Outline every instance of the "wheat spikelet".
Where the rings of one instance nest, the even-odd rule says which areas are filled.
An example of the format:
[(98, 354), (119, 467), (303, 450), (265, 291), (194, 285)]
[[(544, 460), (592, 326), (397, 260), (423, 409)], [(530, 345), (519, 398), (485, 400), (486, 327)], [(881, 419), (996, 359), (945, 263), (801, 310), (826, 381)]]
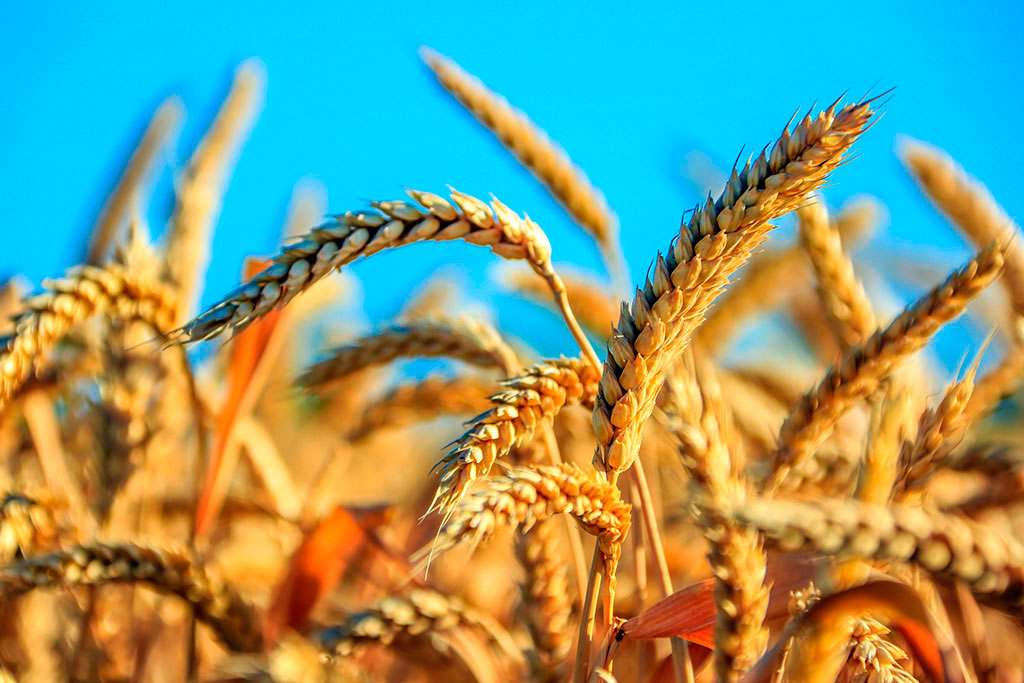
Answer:
[(169, 97), (158, 107), (131, 156), (123, 173), (105, 204), (92, 230), (84, 263), (91, 265), (99, 265), (122, 227), (134, 201), (139, 199), (140, 187), (176, 128), (183, 113), (183, 105), (178, 97)]
[(711, 546), (708, 557), (715, 579), (715, 599), (718, 611), (715, 633), (715, 665), (718, 681), (738, 681), (763, 653), (768, 643), (768, 631), (764, 624), (769, 595), (765, 580), (767, 557), (756, 531), (733, 524), (722, 512), (721, 505), (726, 501), (746, 496), (750, 488), (741, 473), (743, 467), (730, 456), (728, 432), (730, 425), (717, 380), (708, 362), (693, 358), (693, 354), (686, 353), (682, 379), (670, 383), (666, 408), (673, 430), (680, 442), (680, 453), (685, 469), (697, 488), (694, 498), (698, 503), (700, 521)]
[(494, 382), (471, 376), (447, 379), (435, 376), (426, 378), (419, 382), (403, 383), (368, 405), (349, 435), (350, 441), (358, 441), (379, 430), (409, 425), (419, 421), (432, 420), (444, 415), (477, 414), (488, 406), (487, 398), (493, 390)]
[(184, 326), (181, 332), (185, 342), (209, 339), (231, 330), (237, 333), (276, 307), (284, 305), (329, 273), (363, 256), (369, 256), (383, 249), (426, 240), (443, 241), (457, 239), (488, 246), (502, 258), (527, 260), (536, 271), (547, 277), (551, 274), (549, 243), (542, 230), (527, 217), (523, 219), (495, 198), (490, 206), (480, 200), (453, 190), (451, 194), (453, 204), (436, 195), (410, 189), (409, 194), (420, 206), (401, 201), (373, 202), (374, 211), (358, 211), (335, 216), (327, 223), (307, 233), (274, 257), (272, 265)]
[(1024, 550), (1017, 541), (991, 528), (966, 519), (918, 507), (882, 506), (850, 501), (818, 500), (811, 502), (754, 499), (738, 506), (731, 512), (736, 520), (759, 530), (772, 545), (787, 553), (824, 553), (840, 559), (859, 559), (905, 563), (919, 567), (941, 582), (961, 581), (982, 602), (1007, 611), (1019, 619), (1024, 619)]
[[(583, 326), (595, 334), (607, 338), (619, 309), (618, 301), (608, 293), (609, 288), (582, 274), (575, 274), (560, 267), (559, 271), (564, 282), (568, 299), (572, 309)], [(516, 292), (546, 304), (550, 299), (550, 292), (541, 282), (523, 269), (509, 269), (503, 276), (504, 283)]]
[(319, 390), (360, 370), (389, 363), (398, 358), (451, 358), (484, 368), (497, 368), (507, 376), (515, 374), (520, 368), (515, 352), (507, 345), (493, 326), (480, 319), (464, 317), (455, 319), (438, 318), (413, 321), (407, 324), (389, 327), (328, 352), (327, 357), (306, 369), (297, 382), (308, 389)]
[(873, 309), (861, 283), (854, 272), (853, 265), (843, 248), (838, 231), (830, 224), (827, 210), (819, 198), (815, 198), (797, 209), (800, 240), (809, 257), (817, 278), (818, 290), (837, 335), (846, 350), (859, 343), (873, 332), (877, 326)]
[(591, 184), (588, 178), (548, 136), (517, 109), (451, 60), (427, 48), (423, 48), (420, 55), (436, 75), (441, 85), (461, 103), (513, 153), (520, 162), (532, 172), (578, 223), (597, 240), (613, 271), (622, 267), (616, 219), (607, 206), (603, 197)]
[(900, 662), (909, 661), (910, 657), (904, 650), (886, 638), (891, 630), (877, 620), (870, 617), (857, 617), (854, 621), (848, 644), (849, 655), (843, 669), (838, 676), (837, 683), (917, 683), (917, 679), (903, 668)]
[(555, 466), (536, 465), (513, 468), (504, 475), (487, 479), (485, 488), (471, 496), (455, 508), (440, 531), (433, 547), (419, 552), (417, 559), (427, 558), (427, 553), (443, 552), (463, 542), (476, 545), (503, 529), (518, 529), (528, 531), (541, 521), (562, 513), (570, 514), (583, 529), (596, 537), (605, 561), (613, 567), (618, 558), (619, 546), (630, 526), (630, 506), (622, 501), (617, 488), (595, 473), (586, 473), (574, 464), (567, 463)]
[(569, 597), (565, 555), (558, 550), (558, 523), (553, 519), (546, 519), (536, 523), (531, 530), (517, 539), (517, 554), (526, 574), (522, 585), (524, 617), (531, 633), (535, 650), (535, 661), (531, 662), (535, 679), (539, 681), (564, 681), (566, 659), (572, 643), (571, 620), (572, 606)]
[(237, 596), (223, 583), (185, 553), (131, 544), (94, 544), (69, 551), (27, 559), (0, 569), (0, 594), (7, 595), (23, 593), (41, 587), (99, 586), (114, 583), (144, 583), (181, 597), (195, 609), (196, 617), (212, 627), (228, 647), (235, 651), (254, 652), (260, 648), (261, 642), (257, 616), (251, 607)]
[(924, 346), (930, 337), (946, 323), (961, 314), (970, 300), (974, 298), (999, 275), (1003, 262), (1004, 245), (992, 243), (944, 282), (903, 311), (886, 329), (877, 331), (869, 338), (849, 350), (845, 357), (830, 369), (823, 379), (803, 396), (780, 430), (779, 445), (773, 456), (773, 465), (768, 490), (775, 489), (784, 481), (795, 464), (804, 461), (828, 435), (835, 423), (850, 406), (872, 393), (883, 379), (889, 375), (897, 363)]
[(496, 461), (515, 447), (530, 439), (541, 422), (552, 419), (566, 405), (591, 405), (597, 392), (598, 370), (584, 359), (565, 357), (532, 366), (523, 375), (504, 381), (505, 390), (491, 397), (493, 408), (474, 419), (472, 425), (435, 467), (440, 469), (441, 476), (431, 510), (451, 511), (474, 480), (487, 474)]
[(52, 347), (74, 326), (96, 315), (104, 314), (122, 320), (142, 319), (159, 331), (169, 330), (174, 323), (180, 301), (173, 289), (144, 273), (133, 272), (116, 263), (102, 268), (83, 266), (71, 270), (60, 280), (43, 283), (48, 291), (25, 301), (16, 321), (14, 333), (0, 340), (0, 411), (21, 384), (33, 374), (47, 351)]
[(19, 555), (28, 555), (57, 537), (57, 527), (51, 507), (24, 495), (9, 492), (0, 499), (0, 562), (6, 563)]
[(1015, 312), (1024, 315), (1024, 248), (1019, 239), (1008, 240), (1012, 236), (1018, 236), (1018, 228), (983, 185), (966, 174), (953, 159), (940, 149), (924, 143), (907, 139), (901, 147), (900, 154), (904, 163), (927, 196), (979, 249), (995, 240), (1009, 241), (1005, 257), (1006, 274), (1002, 283), (1008, 292)]
[(177, 194), (177, 201), (169, 224), (164, 268), (167, 279), (178, 287), (183, 304), (180, 314), (184, 316), (194, 310), (208, 264), (213, 228), (219, 213), (226, 184), (239, 149), (247, 136), (256, 112), (262, 105), (265, 76), (262, 65), (251, 59), (238, 67), (230, 90), (210, 128), (190, 159)]
[(730, 275), (745, 262), (753, 248), (764, 241), (771, 227), (767, 222), (795, 208), (804, 197), (820, 185), (867, 125), (872, 112), (868, 101), (835, 110), (835, 104), (813, 119), (808, 114), (791, 133), (787, 127), (767, 157), (763, 152), (753, 164), (733, 172), (722, 197), (695, 209), (665, 257), (659, 256), (643, 289), (636, 292), (631, 308), (623, 304), (618, 325), (610, 341), (599, 395), (593, 415), (599, 446), (596, 462), (606, 471), (616, 472), (628, 469), (637, 453), (643, 428), (652, 411), (666, 368), (678, 355), (701, 322), (709, 306), (725, 286)]

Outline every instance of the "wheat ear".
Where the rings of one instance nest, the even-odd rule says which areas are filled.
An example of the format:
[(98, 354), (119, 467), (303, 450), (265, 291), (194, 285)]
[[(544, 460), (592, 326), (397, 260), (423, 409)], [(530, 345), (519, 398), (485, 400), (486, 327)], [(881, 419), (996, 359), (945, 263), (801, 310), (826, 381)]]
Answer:
[(621, 500), (618, 489), (598, 474), (584, 471), (574, 464), (565, 463), (555, 466), (537, 465), (512, 468), (506, 474), (487, 479), (485, 488), (469, 497), (455, 508), (440, 531), (434, 545), (419, 552), (415, 559), (425, 559), (429, 553), (443, 552), (461, 543), (467, 542), (476, 545), (494, 535), (499, 530), (508, 528), (528, 531), (541, 521), (562, 513), (570, 514), (583, 529), (596, 537), (605, 562), (612, 565), (618, 561), (619, 546), (630, 526), (630, 506)]
[(328, 352), (324, 359), (306, 369), (297, 382), (306, 389), (319, 390), (360, 370), (389, 363), (399, 358), (452, 358), (483, 368), (496, 368), (507, 376), (515, 374), (521, 369), (515, 352), (507, 345), (491, 324), (479, 319), (464, 317), (453, 319), (440, 318), (416, 320), (406, 324), (389, 327)]
[(628, 470), (638, 450), (643, 428), (654, 407), (666, 369), (688, 343), (712, 302), (727, 284), (729, 276), (745, 262), (753, 248), (763, 242), (772, 226), (767, 222), (795, 208), (803, 198), (821, 184), (866, 127), (872, 113), (869, 101), (836, 109), (838, 102), (813, 118), (808, 114), (791, 133), (787, 126), (773, 148), (739, 171), (735, 169), (721, 197), (695, 209), (664, 257), (659, 256), (643, 289), (637, 289), (631, 307), (623, 304), (617, 328), (611, 338), (593, 418), (598, 442), (597, 464), (607, 472)]
[(451, 511), (475, 479), (487, 475), (496, 461), (532, 437), (539, 423), (552, 420), (561, 408), (567, 405), (591, 406), (597, 393), (598, 369), (582, 358), (563, 358), (532, 366), (523, 375), (504, 381), (505, 390), (491, 397), (493, 408), (474, 419), (472, 425), (435, 467), (440, 470), (440, 481), (430, 510)]
[(818, 500), (812, 502), (755, 499), (737, 506), (731, 513), (737, 521), (760, 530), (772, 545), (787, 553), (823, 553), (841, 559), (855, 559), (907, 563), (920, 568), (944, 583), (963, 582), (980, 601), (1011, 613), (1019, 620), (1024, 619), (1024, 548), (1014, 539), (973, 521), (919, 507), (883, 506), (850, 501)]
[(665, 409), (674, 433), (679, 439), (683, 464), (694, 486), (700, 522), (711, 546), (708, 558), (715, 578), (715, 599), (718, 611), (715, 633), (715, 665), (718, 681), (738, 681), (763, 653), (768, 643), (768, 631), (764, 623), (769, 595), (765, 580), (767, 557), (757, 531), (736, 525), (720, 509), (727, 501), (745, 497), (750, 489), (740, 466), (731, 456), (726, 433), (731, 427), (718, 383), (709, 362), (686, 353), (680, 377), (669, 383)]
[(1009, 294), (1015, 312), (1024, 315), (1024, 247), (1019, 239), (1019, 229), (994, 199), (983, 184), (968, 176), (952, 158), (940, 149), (918, 141), (908, 139), (901, 147), (900, 154), (904, 163), (927, 196), (979, 249), (995, 240), (1009, 241), (1005, 256), (1006, 274), (1002, 282)]
[(262, 65), (253, 59), (241, 64), (236, 71), (231, 88), (211, 126), (191, 157), (177, 192), (177, 200), (168, 227), (164, 267), (166, 279), (178, 286), (184, 305), (180, 314), (186, 316), (195, 309), (209, 260), (210, 243), (229, 176), (240, 148), (246, 139), (257, 111), (261, 108), (265, 86), (265, 75)]
[(0, 340), (0, 411), (21, 384), (35, 372), (46, 353), (74, 326), (94, 316), (103, 314), (126, 320), (140, 319), (150, 324), (158, 331), (167, 331), (173, 326), (179, 307), (179, 300), (174, 289), (143, 273), (132, 272), (116, 263), (102, 268), (83, 266), (71, 270), (61, 279), (44, 283), (47, 292), (26, 300), (16, 319), (14, 333)]
[(90, 265), (100, 265), (107, 253), (111, 244), (116, 241), (118, 230), (122, 228), (132, 208), (132, 204), (140, 199), (141, 188), (160, 154), (177, 128), (183, 113), (183, 106), (180, 99), (172, 96), (161, 103), (155, 112), (136, 148), (132, 153), (122, 175), (104, 205), (92, 229), (84, 262)]
[(845, 357), (830, 369), (823, 379), (803, 396), (780, 430), (779, 445), (772, 457), (773, 468), (766, 490), (773, 490), (783, 483), (791, 469), (809, 457), (816, 446), (828, 436), (836, 422), (853, 404), (871, 394), (898, 363), (924, 346), (932, 335), (945, 324), (962, 313), (968, 303), (997, 278), (1002, 268), (1005, 245), (992, 243), (941, 284), (906, 309), (886, 329), (876, 331), (872, 336), (849, 350)]
[(836, 333), (846, 350), (859, 343), (873, 332), (877, 325), (872, 305), (859, 279), (855, 274), (851, 260), (844, 250), (839, 233), (830, 223), (827, 209), (819, 198), (815, 197), (797, 209), (800, 240), (809, 257), (817, 279), (818, 290)]
[(0, 593), (8, 595), (22, 593), (41, 587), (97, 586), (114, 583), (145, 583), (180, 597), (193, 606), (197, 618), (211, 626), (230, 649), (240, 652), (256, 652), (261, 646), (259, 620), (253, 608), (232, 592), (229, 587), (185, 553), (131, 544), (94, 544), (69, 551), (23, 560), (0, 569)]
[(450, 93), (508, 148), (522, 164), (531, 171), (576, 221), (598, 242), (610, 272), (617, 277), (625, 276), (625, 266), (619, 243), (617, 220), (608, 207), (603, 197), (586, 176), (553, 141), (523, 113), (512, 106), (502, 97), (488, 89), (480, 80), (460, 68), (456, 63), (428, 48), (422, 48), (421, 56), (437, 77), (440, 84)]
[(566, 659), (572, 643), (571, 622), (572, 605), (569, 598), (565, 556), (558, 548), (558, 523), (553, 519), (546, 519), (536, 523), (531, 530), (517, 539), (517, 554), (526, 574), (522, 586), (524, 615), (533, 639), (535, 655), (531, 663), (536, 680), (553, 682), (565, 680)]
[(379, 430), (404, 426), (421, 421), (429, 421), (445, 415), (476, 414), (488, 406), (487, 398), (494, 389), (494, 382), (472, 376), (445, 378), (434, 376), (419, 381), (400, 384), (369, 404), (361, 415), (356, 425), (348, 434), (349, 441), (359, 441)]
[(521, 217), (495, 198), (490, 206), (475, 198), (455, 191), (451, 192), (452, 203), (436, 195), (409, 189), (408, 193), (419, 205), (401, 201), (373, 202), (374, 211), (351, 212), (333, 217), (331, 221), (307, 233), (274, 257), (273, 264), (177, 331), (181, 341), (190, 342), (214, 338), (229, 330), (237, 333), (275, 308), (284, 305), (329, 273), (363, 256), (369, 256), (383, 249), (426, 240), (441, 241), (459, 239), (486, 246), (503, 258), (526, 260), (537, 273), (547, 281), (569, 327), (584, 353), (596, 363), (596, 356), (571, 312), (561, 280), (550, 264), (551, 249), (546, 234), (528, 217)]

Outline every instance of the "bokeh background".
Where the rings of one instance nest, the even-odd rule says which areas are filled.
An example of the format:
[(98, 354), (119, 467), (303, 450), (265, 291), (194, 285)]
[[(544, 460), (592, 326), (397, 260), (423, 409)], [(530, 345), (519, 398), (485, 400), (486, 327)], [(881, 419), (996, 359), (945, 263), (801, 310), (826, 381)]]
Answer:
[[(833, 206), (860, 192), (876, 196), (889, 207), (887, 227), (865, 248), (875, 264), (896, 276), (909, 254), (951, 267), (969, 254), (966, 245), (920, 195), (893, 152), (901, 133), (942, 146), (988, 187), (1013, 217), (1024, 209), (1019, 158), (1024, 148), (1021, 40), (1024, 2), (696, 3), (391, 3), (215, 3), (186, 1), (159, 4), (122, 2), (4, 3), (0, 15), (0, 227), (0, 278), (20, 272), (36, 284), (80, 261), (95, 218), (156, 105), (171, 93), (180, 96), (188, 115), (160, 170), (146, 213), (157, 236), (173, 206), (172, 185), (219, 105), (238, 62), (256, 56), (265, 64), (268, 80), (265, 105), (228, 187), (214, 241), (204, 305), (235, 286), (246, 254), (270, 255), (277, 249), (286, 205), (297, 183), (322, 183), (332, 212), (361, 207), (365, 199), (399, 198), (405, 186), (443, 192), (446, 183), (481, 197), (492, 191), (513, 208), (526, 211), (547, 230), (558, 262), (572, 261), (600, 275), (598, 252), (531, 176), (437, 84), (416, 53), (425, 44), (451, 57), (522, 109), (562, 145), (603, 191), (618, 215), (634, 282), (639, 280), (658, 249), (665, 249), (684, 211), (700, 200), (700, 178), (729, 167), (741, 149), (757, 153), (795, 110), (828, 103), (848, 89), (851, 98), (896, 87), (880, 122), (857, 144), (858, 157), (838, 171), (825, 196)], [(351, 269), (364, 284), (367, 321), (385, 321), (440, 266), (453, 263), (472, 294), (494, 305), (501, 324), (549, 354), (573, 349), (553, 318), (530, 312), (487, 279), (496, 259), (485, 250), (462, 244), (422, 244), (373, 257)]]

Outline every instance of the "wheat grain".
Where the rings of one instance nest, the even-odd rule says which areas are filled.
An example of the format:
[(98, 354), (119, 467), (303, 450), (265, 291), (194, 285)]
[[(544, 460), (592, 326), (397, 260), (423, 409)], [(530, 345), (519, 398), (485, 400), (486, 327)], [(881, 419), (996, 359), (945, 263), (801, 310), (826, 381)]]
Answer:
[(859, 559), (905, 563), (921, 568), (937, 580), (945, 582), (962, 581), (980, 601), (1007, 611), (1019, 619), (1024, 619), (1024, 550), (1017, 541), (989, 527), (961, 518), (920, 507), (882, 506), (850, 501), (817, 500), (810, 502), (775, 499), (771, 501), (756, 499), (737, 506), (732, 514), (739, 522), (760, 530), (772, 545), (787, 553), (811, 552), (828, 554), (840, 559)]
[(1014, 310), (1024, 316), (1024, 248), (1019, 239), (1010, 239), (1019, 234), (1019, 229), (982, 184), (970, 177), (944, 152), (928, 144), (908, 139), (901, 145), (900, 154), (904, 163), (929, 199), (980, 249), (994, 240), (1009, 241), (1006, 251), (1005, 275), (1003, 285), (1009, 293)]
[(27, 496), (9, 492), (0, 499), (0, 562), (7, 563), (20, 554), (23, 556), (32, 554), (40, 548), (52, 542), (57, 535), (58, 531), (53, 511), (50, 506)]
[(772, 458), (772, 474), (767, 485), (768, 490), (775, 489), (784, 481), (795, 464), (804, 461), (828, 435), (836, 422), (855, 402), (871, 394), (900, 361), (923, 347), (931, 336), (946, 323), (961, 314), (970, 300), (974, 298), (999, 275), (1003, 262), (1004, 245), (994, 243), (978, 254), (941, 284), (906, 309), (883, 330), (879, 330), (860, 344), (850, 349), (844, 358), (833, 366), (819, 383), (804, 395), (780, 430), (779, 445)]
[(25, 301), (12, 334), (0, 340), (0, 411), (21, 384), (39, 367), (46, 352), (52, 347), (74, 326), (96, 315), (104, 314), (122, 320), (143, 320), (159, 331), (170, 330), (179, 309), (179, 301), (173, 289), (143, 274), (134, 273), (117, 264), (111, 264), (102, 269), (90, 266), (82, 266), (71, 270), (60, 280), (43, 283), (48, 291)]
[(846, 350), (859, 343), (873, 332), (877, 326), (873, 309), (861, 283), (854, 272), (852, 263), (843, 248), (838, 231), (830, 224), (827, 210), (819, 198), (815, 198), (797, 209), (800, 240), (809, 257), (817, 278), (818, 290), (838, 337)]
[(595, 461), (609, 473), (628, 469), (638, 450), (643, 428), (654, 407), (665, 369), (678, 355), (701, 322), (709, 306), (727, 284), (729, 276), (745, 262), (753, 248), (765, 240), (771, 227), (767, 222), (795, 208), (802, 199), (821, 184), (866, 127), (872, 113), (869, 101), (835, 110), (835, 104), (814, 118), (808, 114), (791, 133), (787, 127), (767, 157), (763, 152), (753, 164), (733, 172), (722, 197), (695, 209), (669, 250), (667, 258), (659, 256), (643, 289), (636, 292), (631, 307), (623, 304), (617, 328), (609, 343), (600, 392), (593, 415), (599, 450)]
[(542, 230), (527, 217), (523, 219), (495, 198), (490, 206), (475, 198), (453, 190), (450, 195), (455, 205), (436, 195), (409, 189), (408, 193), (419, 205), (401, 201), (373, 202), (374, 211), (358, 211), (334, 216), (331, 221), (307, 233), (274, 257), (272, 265), (184, 326), (181, 332), (185, 342), (210, 339), (230, 330), (237, 333), (276, 307), (284, 305), (329, 273), (363, 256), (369, 256), (383, 249), (426, 240), (443, 241), (457, 239), (488, 246), (502, 258), (527, 260), (533, 268), (546, 277), (550, 274), (550, 245)]
[(193, 153), (178, 188), (176, 204), (168, 226), (164, 267), (166, 279), (178, 287), (183, 305), (179, 315), (185, 316), (193, 311), (198, 301), (200, 285), (207, 269), (213, 229), (219, 213), (227, 180), (239, 150), (248, 134), (257, 110), (262, 106), (265, 77), (263, 66), (253, 59), (241, 64), (236, 71), (231, 88), (210, 128)]
[(451, 511), (474, 480), (488, 474), (494, 463), (512, 449), (531, 438), (540, 422), (552, 420), (565, 405), (591, 405), (597, 392), (598, 369), (582, 358), (562, 358), (532, 366), (523, 375), (504, 381), (505, 390), (491, 397), (493, 408), (474, 419), (472, 425), (435, 467), (440, 470), (440, 479), (431, 510)]
[(577, 222), (596, 239), (608, 261), (609, 268), (614, 274), (622, 269), (622, 258), (618, 240), (618, 224), (600, 192), (594, 188), (586, 176), (553, 141), (522, 113), (452, 61), (428, 48), (422, 48), (421, 56), (437, 77), (441, 85), (462, 104), (511, 151), (522, 164), (531, 171)]
[(299, 385), (317, 392), (365, 368), (387, 364), (399, 358), (451, 358), (484, 368), (496, 368), (507, 376), (516, 374), (521, 369), (516, 355), (493, 327), (484, 320), (463, 317), (454, 319), (441, 318), (417, 320), (407, 324), (388, 327), (328, 352), (324, 359), (306, 369), (298, 380)]
[(92, 544), (64, 552), (22, 560), (0, 569), (0, 593), (7, 595), (23, 593), (41, 587), (99, 586), (114, 583), (144, 583), (178, 596), (193, 606), (197, 617), (212, 627), (228, 647), (235, 651), (254, 652), (260, 648), (260, 636), (257, 618), (253, 608), (232, 592), (229, 587), (185, 553), (131, 544)]

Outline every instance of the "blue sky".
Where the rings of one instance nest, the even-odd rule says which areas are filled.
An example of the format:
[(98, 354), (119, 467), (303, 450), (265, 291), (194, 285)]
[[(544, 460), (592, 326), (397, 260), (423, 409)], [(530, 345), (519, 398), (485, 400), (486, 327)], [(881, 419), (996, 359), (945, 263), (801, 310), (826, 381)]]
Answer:
[[(681, 213), (699, 199), (680, 171), (687, 153), (697, 149), (727, 167), (741, 149), (760, 150), (797, 108), (897, 86), (883, 118), (858, 144), (859, 158), (839, 170), (826, 196), (834, 206), (853, 194), (870, 193), (887, 203), (892, 219), (881, 243), (934, 245), (952, 265), (967, 256), (966, 247), (920, 196), (892, 153), (897, 135), (906, 134), (943, 146), (991, 189), (1013, 217), (1022, 213), (1019, 155), (1023, 150), (1020, 34), (1024, 28), (1024, 4), (1018, 2), (741, 3), (526, 3), (266, 3), (201, 3), (189, 0), (172, 3), (4, 3), (0, 11), (0, 221), (4, 234), (0, 276), (20, 272), (36, 283), (75, 264), (106, 192), (156, 104), (171, 93), (181, 96), (188, 116), (151, 202), (150, 221), (156, 233), (171, 208), (170, 184), (213, 114), (239, 61), (255, 55), (267, 65), (266, 106), (231, 180), (216, 233), (205, 304), (235, 285), (244, 255), (275, 252), (285, 206), (297, 180), (312, 177), (326, 185), (331, 212), (360, 207), (366, 198), (396, 198), (406, 185), (441, 192), (448, 183), (473, 194), (495, 193), (514, 209), (528, 211), (550, 234), (556, 261), (573, 261), (599, 273), (598, 253), (536, 182), (439, 88), (416, 54), (427, 44), (458, 61), (546, 128), (603, 191), (620, 218), (626, 253), (636, 280), (676, 231)], [(367, 303), (371, 320), (386, 318), (439, 264), (458, 261), (469, 282), (482, 282), (495, 257), (469, 245), (425, 245), (376, 256), (352, 269), (373, 292)], [(511, 312), (517, 309), (484, 286), (475, 291)], [(556, 343), (533, 339), (546, 353), (570, 349), (560, 337)]]

